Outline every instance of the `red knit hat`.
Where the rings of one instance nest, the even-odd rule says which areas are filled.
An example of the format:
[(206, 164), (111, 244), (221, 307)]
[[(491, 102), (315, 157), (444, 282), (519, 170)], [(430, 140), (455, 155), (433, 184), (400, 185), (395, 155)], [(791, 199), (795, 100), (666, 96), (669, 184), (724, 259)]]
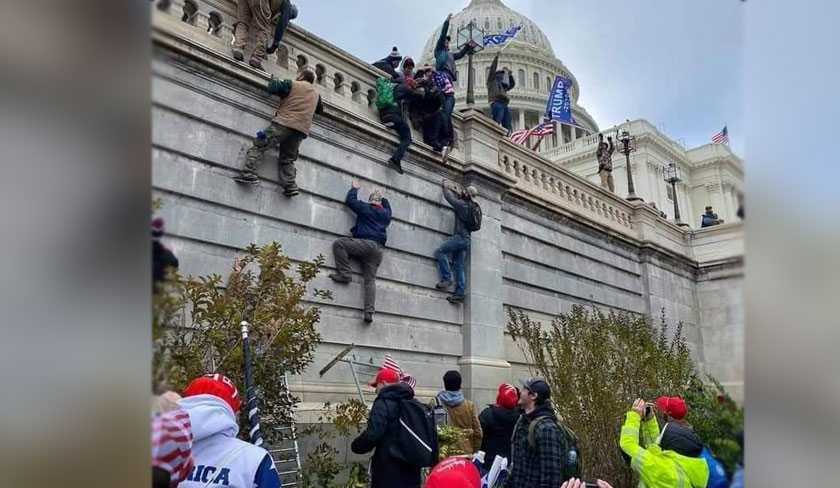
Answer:
[(481, 484), (481, 478), (478, 469), (470, 459), (462, 457), (449, 457), (441, 462), (433, 468), (427, 480), (425, 488), (480, 488)]
[(656, 406), (659, 411), (677, 420), (682, 420), (687, 413), (688, 409), (687, 405), (681, 397), (673, 397), (661, 396), (655, 402)]
[(515, 387), (509, 384), (500, 384), (496, 400), (496, 404), (501, 407), (507, 409), (511, 409), (515, 408), (518, 402), (518, 393)]
[(236, 415), (240, 411), (241, 403), (237, 388), (231, 380), (224, 375), (216, 373), (217, 374), (208, 374), (193, 380), (184, 391), (183, 396), (187, 397), (204, 394), (213, 395), (225, 401), (231, 407)]

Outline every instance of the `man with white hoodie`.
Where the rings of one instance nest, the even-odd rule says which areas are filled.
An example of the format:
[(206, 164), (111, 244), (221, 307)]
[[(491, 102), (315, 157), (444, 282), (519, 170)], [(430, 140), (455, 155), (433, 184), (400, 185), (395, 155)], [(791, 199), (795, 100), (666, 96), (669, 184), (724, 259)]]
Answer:
[(277, 470), (271, 457), (265, 449), (240, 440), (236, 436), (239, 430), (236, 418), (242, 404), (237, 389), (231, 380), (220, 374), (209, 374), (193, 380), (185, 390), (179, 406), (189, 414), (194, 438), (192, 450), (195, 467), (178, 488), (230, 487), (235, 488), (280, 488), (281, 484)]

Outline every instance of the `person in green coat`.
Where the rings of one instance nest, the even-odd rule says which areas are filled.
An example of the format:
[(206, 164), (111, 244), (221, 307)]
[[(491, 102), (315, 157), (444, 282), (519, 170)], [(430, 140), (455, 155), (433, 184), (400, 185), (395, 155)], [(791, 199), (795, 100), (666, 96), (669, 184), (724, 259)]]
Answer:
[(673, 422), (667, 424), (661, 433), (652, 407), (641, 399), (636, 399), (627, 415), (620, 434), (620, 448), (631, 460), (631, 468), (640, 475), (639, 488), (706, 488), (709, 476), (708, 464), (700, 455), (703, 445), (695, 433), (689, 428)]

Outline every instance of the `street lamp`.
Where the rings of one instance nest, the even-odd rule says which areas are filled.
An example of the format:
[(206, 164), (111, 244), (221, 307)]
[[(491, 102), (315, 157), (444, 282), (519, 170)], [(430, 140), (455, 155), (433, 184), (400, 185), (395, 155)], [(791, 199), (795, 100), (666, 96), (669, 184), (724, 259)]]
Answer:
[(674, 216), (675, 224), (682, 227), (688, 227), (689, 225), (681, 221), (676, 187), (676, 183), (681, 181), (678, 168), (675, 163), (671, 162), (664, 170), (664, 180), (671, 184), (674, 204)]
[(468, 83), (466, 99), (466, 103), (471, 109), (475, 103), (474, 92), (474, 84), (473, 55), (478, 52), (484, 50), (484, 30), (480, 28), (474, 21), (470, 21), (467, 25), (459, 29), (457, 34), (458, 48), (460, 50), (467, 46), (471, 47), (468, 51)]
[[(626, 160), (628, 187), (628, 201), (643, 201), (641, 197), (636, 196), (635, 191), (630, 160), (630, 153), (636, 150), (636, 137), (631, 135), (627, 127), (626, 127), (620, 131), (617, 137), (622, 146), (619, 152), (625, 155)], [(627, 122), (629, 127), (629, 119)]]

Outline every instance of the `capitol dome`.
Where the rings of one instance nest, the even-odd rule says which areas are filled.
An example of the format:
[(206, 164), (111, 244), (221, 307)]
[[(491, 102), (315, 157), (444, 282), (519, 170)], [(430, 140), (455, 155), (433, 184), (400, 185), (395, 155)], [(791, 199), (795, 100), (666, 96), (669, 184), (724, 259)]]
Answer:
[[(517, 85), (510, 93), (514, 130), (537, 125), (541, 122), (550, 90), (556, 75), (562, 75), (572, 80), (571, 94), (573, 102), (573, 114), (578, 125), (557, 124), (562, 129), (556, 137), (547, 137), (539, 151), (544, 151), (598, 131), (598, 126), (585, 109), (577, 104), (580, 90), (577, 80), (571, 72), (556, 56), (548, 38), (535, 22), (508, 7), (500, 0), (471, 0), (466, 9), (454, 14), (450, 24), (449, 34), (452, 39), (452, 51), (455, 51), (458, 30), (472, 21), (487, 34), (496, 34), (504, 32), (514, 26), (522, 26), (521, 30), (509, 46), (505, 47), (500, 57), (499, 66), (509, 68), (516, 78)], [(500, 48), (491, 46), (473, 56), (476, 108), (489, 110), (486, 93), (487, 72), (494, 56)], [(456, 104), (461, 109), (466, 105), (467, 73), (468, 59), (464, 57), (456, 63), (459, 74), (456, 86)], [(429, 38), (423, 51), (421, 63), (433, 64), (433, 51), (445, 19), (441, 19), (441, 24)]]

